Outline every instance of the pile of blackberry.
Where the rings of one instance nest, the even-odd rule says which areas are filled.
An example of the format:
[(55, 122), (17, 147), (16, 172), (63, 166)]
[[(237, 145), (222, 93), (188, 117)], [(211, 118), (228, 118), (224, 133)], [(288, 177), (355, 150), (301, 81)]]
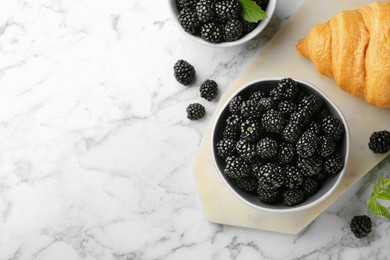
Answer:
[[(177, 0), (177, 6), (179, 11), (178, 20), (183, 29), (187, 32), (193, 35), (199, 36), (204, 40), (211, 43), (228, 42), (237, 40), (252, 31), (257, 26), (259, 22), (255, 23), (251, 23), (245, 20), (241, 16), (242, 9), (239, 0)], [(265, 11), (268, 4), (268, 0), (255, 0), (256, 4)]]
[(241, 190), (257, 196), (261, 202), (269, 204), (282, 203), (287, 206), (298, 205), (317, 192), (328, 177), (338, 174), (344, 166), (344, 162), (340, 153), (342, 141), (344, 137), (344, 125), (338, 118), (334, 117), (321, 97), (308, 93), (295, 81), (289, 78), (284, 78), (277, 82), (272, 90), (268, 92), (260, 90), (248, 96), (238, 95), (232, 98), (228, 106), (228, 113), (222, 136), (215, 146), (218, 156), (225, 161), (224, 172), (237, 186)]

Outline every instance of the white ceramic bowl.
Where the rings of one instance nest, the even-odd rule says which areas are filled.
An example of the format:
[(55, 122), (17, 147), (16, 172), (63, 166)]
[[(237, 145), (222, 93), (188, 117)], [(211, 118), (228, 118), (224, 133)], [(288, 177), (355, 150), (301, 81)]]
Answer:
[(214, 164), (220, 176), (224, 182), (234, 194), (236, 196), (248, 205), (254, 208), (268, 211), (279, 212), (289, 212), (307, 209), (318, 204), (331, 195), (344, 177), (348, 163), (350, 140), (350, 135), (347, 123), (342, 113), (332, 101), (327, 96), (311, 83), (297, 79), (293, 79), (298, 82), (299, 87), (308, 93), (322, 97), (326, 105), (333, 116), (341, 120), (345, 129), (340, 152), (344, 161), (344, 167), (338, 174), (328, 177), (317, 193), (308, 198), (302, 203), (298, 205), (290, 207), (284, 206), (282, 203), (273, 205), (263, 203), (258, 199), (256, 195), (252, 195), (242, 191), (238, 188), (234, 181), (223, 173), (225, 165), (224, 160), (217, 155), (216, 148), (217, 142), (222, 139), (222, 135), (225, 125), (226, 119), (230, 114), (228, 105), (231, 99), (237, 95), (241, 95), (244, 99), (249, 97), (253, 92), (260, 90), (269, 91), (275, 87), (280, 78), (267, 78), (254, 81), (239, 88), (226, 102), (217, 116), (212, 129), (212, 151)]
[(195, 41), (208, 46), (219, 47), (229, 47), (239, 45), (249, 41), (252, 39), (264, 30), (273, 16), (276, 5), (276, 0), (270, 0), (267, 7), (265, 11), (268, 17), (261, 21), (254, 30), (249, 33), (241, 38), (235, 41), (230, 42), (212, 43), (203, 40), (201, 37), (193, 35), (185, 31), (182, 27), (178, 21), (178, 15), (179, 13), (176, 0), (168, 0), (168, 3), (172, 19), (181, 32), (187, 36)]

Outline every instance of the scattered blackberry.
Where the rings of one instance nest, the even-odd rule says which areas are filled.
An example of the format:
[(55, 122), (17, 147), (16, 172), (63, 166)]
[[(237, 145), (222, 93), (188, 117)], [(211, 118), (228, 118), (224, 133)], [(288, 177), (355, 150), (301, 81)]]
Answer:
[(257, 179), (250, 176), (242, 178), (240, 178), (236, 179), (237, 185), (239, 188), (239, 189), (249, 193), (252, 193), (257, 191), (258, 184), (258, 180)]
[(226, 160), (226, 166), (223, 172), (231, 178), (235, 178), (234, 179), (248, 176), (250, 172), (250, 165), (241, 158), (236, 156), (228, 156)]
[(331, 116), (326, 116), (326, 117), (322, 119), (322, 128), (324, 133), (330, 136), (335, 140), (339, 140), (342, 136), (344, 131), (344, 128), (342, 122), (338, 119)]
[(261, 189), (267, 189), (265, 190), (275, 189), (279, 189), (284, 187), (286, 179), (286, 177), (283, 170), (280, 166), (275, 164), (267, 163), (267, 164), (261, 167), (260, 170), (260, 175), (258, 179), (258, 184)]
[(173, 68), (174, 70), (174, 76), (178, 82), (184, 85), (188, 85), (192, 83), (194, 81), (196, 72), (195, 71), (194, 67), (186, 61), (180, 59), (175, 63)]
[(205, 99), (209, 101), (212, 101), (217, 95), (218, 91), (218, 87), (217, 83), (213, 80), (210, 80), (208, 79), (202, 83), (199, 90), (200, 92), (200, 96)]
[(249, 22), (242, 18), (240, 18), (243, 28), (244, 33), (247, 34), (255, 29), (259, 23), (253, 23)]
[(324, 164), (325, 172), (329, 174), (336, 174), (344, 167), (344, 163), (342, 158), (340, 154), (338, 153), (332, 155), (331, 156), (326, 158)]
[(323, 157), (327, 157), (333, 154), (336, 149), (336, 144), (332, 137), (326, 135), (320, 137), (319, 154)]
[(313, 133), (311, 131), (307, 131), (302, 134), (302, 135), (298, 140), (297, 144), (296, 145), (296, 152), (298, 156), (302, 158), (306, 158), (312, 156), (316, 151), (319, 141), (318, 137)]
[(244, 101), (242, 102), (241, 109), (241, 116), (244, 118), (260, 118), (262, 114), (262, 112), (258, 102), (254, 99), (248, 99), (250, 100)]
[(186, 8), (186, 7), (190, 8), (194, 8), (197, 2), (197, 0), (177, 0), (177, 4), (180, 10), (181, 9)]
[(252, 142), (257, 141), (262, 132), (260, 126), (257, 122), (258, 121), (250, 120), (246, 120), (242, 122), (241, 127), (241, 137), (244, 139)]
[(279, 146), (278, 158), (278, 162), (283, 165), (286, 165), (290, 163), (294, 160), (295, 156), (295, 146), (289, 143), (281, 143)]
[(275, 157), (278, 155), (278, 151), (279, 147), (278, 143), (274, 140), (268, 137), (264, 137), (266, 138), (260, 140), (257, 144), (256, 147), (256, 151), (259, 156), (263, 159), (270, 159)]
[(290, 123), (286, 125), (286, 126), (283, 130), (282, 135), (284, 140), (291, 143), (296, 143), (298, 140), (301, 134), (301, 130), (299, 126), (296, 126)]
[(384, 130), (382, 131), (374, 132), (370, 137), (369, 144), (368, 144), (370, 151), (371, 149), (374, 153), (378, 153), (383, 154), (388, 152), (389, 150), (390, 152), (390, 132), (386, 130)]
[(232, 114), (240, 114), (241, 112), (241, 107), (243, 100), (241, 96), (236, 96), (232, 98), (229, 103), (229, 109)]
[(187, 118), (191, 120), (198, 120), (205, 116), (205, 107), (198, 103), (194, 103), (189, 105), (188, 106), (186, 109), (187, 114)]
[(293, 100), (297, 97), (299, 90), (297, 84), (297, 82), (290, 78), (285, 78), (280, 80), (276, 89), (276, 92), (278, 96), (279, 96), (281, 100)]
[(321, 108), (322, 108), (324, 104), (322, 98), (319, 97), (315, 95), (307, 95), (309, 96), (305, 96), (298, 105), (298, 110), (303, 110), (305, 111), (310, 115), (308, 116), (312, 116), (319, 112)]
[(261, 110), (261, 111), (265, 111), (273, 108), (276, 106), (275, 100), (274, 100), (270, 97), (264, 97), (259, 100), (259, 106)]
[(223, 134), (223, 138), (232, 139), (236, 141), (240, 138), (240, 129), (237, 130), (231, 127), (228, 126), (224, 129)]
[(350, 226), (350, 228), (355, 237), (360, 239), (365, 237), (371, 232), (372, 224), (371, 218), (365, 215), (361, 215), (359, 216), (354, 216), (351, 221)]
[(280, 193), (277, 189), (273, 190), (267, 190), (260, 188), (258, 188), (257, 193), (258, 193), (258, 197), (261, 202), (268, 204), (274, 204), (280, 201), (281, 197)]
[(261, 91), (258, 91), (254, 92), (254, 93), (250, 95), (249, 99), (252, 99), (258, 101), (266, 96), (265, 92)]
[(304, 183), (305, 179), (301, 171), (301, 170), (294, 166), (288, 166), (285, 168), (286, 180), (286, 185), (287, 189), (297, 189), (301, 187)]
[(194, 35), (198, 32), (199, 29), (201, 24), (200, 21), (199, 21), (195, 10), (189, 8), (185, 8), (181, 10), (178, 16), (178, 21), (182, 27), (185, 31), (190, 33)]
[(214, 0), (199, 0), (196, 4), (196, 11), (199, 21), (203, 22), (204, 23), (208, 22), (212, 20), (214, 16)]
[(276, 110), (272, 109), (266, 111), (262, 117), (261, 121), (264, 129), (268, 132), (273, 133), (282, 133), (283, 130), (286, 123), (286, 121), (284, 117), (283, 118), (283, 114)]
[(256, 154), (256, 152), (255, 145), (247, 141), (247, 140), (242, 139), (237, 142), (236, 147), (237, 152), (240, 156), (246, 160), (251, 160)]
[(240, 3), (236, 0), (226, 0), (218, 2), (215, 5), (215, 12), (217, 16), (223, 20), (229, 20), (239, 18), (241, 13), (241, 8)]
[(204, 24), (201, 27), (201, 38), (206, 41), (208, 42), (215, 43), (221, 42), (221, 41), (223, 37), (223, 31), (221, 27), (217, 24), (213, 22), (208, 23)]
[(305, 200), (305, 196), (303, 191), (299, 189), (292, 189), (285, 191), (283, 194), (283, 202), (285, 206), (293, 206), (297, 205), (301, 203)]
[(319, 176), (322, 172), (324, 170), (323, 167), (323, 162), (321, 158), (320, 157), (312, 156), (314, 157), (304, 158), (299, 158), (298, 161), (297, 165), (302, 171), (305, 176)]
[(224, 35), (223, 33), (224, 40), (228, 42), (237, 40), (238, 39), (242, 36), (243, 32), (243, 27), (239, 19), (233, 19), (228, 21), (227, 21), (224, 27)]
[(303, 190), (306, 196), (306, 197), (310, 196), (314, 194), (319, 190), (320, 186), (319, 180), (315, 177), (306, 177), (304, 180), (303, 186)]
[(311, 131), (312, 132), (318, 136), (319, 136), (323, 133), (322, 132), (321, 124), (315, 121), (311, 121), (308, 126), (307, 129), (307, 131)]
[(291, 101), (283, 101), (278, 104), (278, 111), (282, 113), (283, 115), (288, 116), (292, 114), (296, 109), (296, 105)]
[(226, 119), (226, 125), (236, 131), (240, 131), (241, 123), (241, 117), (235, 114), (231, 115)]
[(233, 154), (234, 154), (235, 150), (235, 143), (233, 139), (222, 139), (216, 144), (217, 154), (224, 159)]

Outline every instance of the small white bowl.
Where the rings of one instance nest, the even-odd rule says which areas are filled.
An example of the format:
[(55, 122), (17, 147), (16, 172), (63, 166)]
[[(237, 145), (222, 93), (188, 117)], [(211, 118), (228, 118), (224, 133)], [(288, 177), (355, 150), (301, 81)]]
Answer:
[(276, 0), (270, 0), (267, 7), (265, 11), (267, 13), (267, 17), (259, 23), (255, 29), (241, 38), (235, 41), (230, 42), (212, 43), (205, 41), (201, 37), (193, 35), (185, 31), (182, 27), (178, 21), (178, 17), (179, 13), (177, 5), (177, 0), (168, 0), (169, 9), (171, 14), (172, 19), (181, 32), (185, 34), (188, 37), (195, 41), (208, 46), (217, 47), (230, 47), (239, 45), (248, 42), (264, 30), (273, 16), (276, 5)]
[(319, 191), (305, 200), (304, 202), (296, 206), (288, 207), (281, 204), (266, 204), (260, 201), (256, 195), (252, 195), (242, 191), (238, 188), (234, 181), (223, 173), (225, 164), (224, 160), (217, 155), (216, 148), (217, 142), (222, 139), (222, 134), (225, 126), (226, 118), (230, 115), (229, 108), (229, 103), (232, 98), (238, 95), (246, 98), (256, 91), (261, 90), (268, 92), (275, 87), (281, 78), (264, 78), (249, 83), (239, 88), (226, 102), (213, 123), (211, 148), (213, 156), (214, 165), (223, 181), (234, 194), (236, 196), (245, 203), (253, 208), (273, 212), (277, 212), (281, 213), (299, 211), (310, 208), (320, 203), (332, 194), (341, 182), (345, 174), (347, 168), (349, 155), (350, 143), (350, 135), (348, 125), (346, 120), (339, 108), (321, 91), (317, 87), (310, 83), (299, 79), (294, 79), (298, 84), (299, 87), (308, 93), (316, 95), (321, 97), (332, 115), (343, 123), (344, 127), (344, 136), (340, 147), (340, 153), (344, 161), (344, 167), (337, 175), (329, 176), (322, 185)]

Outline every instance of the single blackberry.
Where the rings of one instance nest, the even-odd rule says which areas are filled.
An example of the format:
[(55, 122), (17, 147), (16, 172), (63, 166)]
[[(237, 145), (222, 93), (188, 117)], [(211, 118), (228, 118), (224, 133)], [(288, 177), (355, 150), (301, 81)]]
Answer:
[(282, 113), (283, 115), (288, 116), (292, 114), (296, 110), (296, 106), (294, 102), (290, 101), (283, 101), (278, 104), (278, 111)]
[(240, 131), (241, 123), (242, 120), (240, 116), (235, 114), (231, 115), (226, 119), (226, 125), (236, 131)]
[(254, 120), (248, 120), (250, 119), (243, 121), (241, 124), (241, 136), (242, 138), (251, 142), (253, 142), (257, 141), (260, 136), (262, 132), (260, 125)]
[(189, 33), (195, 35), (199, 30), (201, 24), (196, 13), (196, 11), (190, 8), (186, 7), (187, 8), (183, 8), (179, 13), (178, 17), (178, 21), (184, 30)]
[(320, 187), (320, 183), (318, 179), (319, 178), (313, 177), (305, 177), (303, 185), (303, 190), (306, 196), (306, 197), (310, 196), (314, 194), (318, 191)]
[(231, 178), (235, 179), (245, 177), (249, 175), (250, 171), (250, 165), (241, 158), (236, 156), (228, 156), (226, 160), (226, 166), (224, 170), (224, 173)]
[(224, 40), (228, 42), (237, 40), (238, 39), (242, 36), (243, 32), (243, 27), (239, 19), (233, 19), (228, 21), (227, 21), (224, 27), (224, 32), (223, 34)]
[(195, 8), (196, 2), (197, 4), (197, 0), (177, 0), (177, 4), (180, 10), (181, 9), (186, 8), (186, 7), (191, 8)]
[(282, 133), (283, 139), (290, 143), (296, 143), (298, 140), (302, 132), (299, 126), (296, 126), (290, 123), (288, 124), (287, 124)]
[(239, 1), (235, 0), (223, 0), (225, 1), (220, 1), (215, 4), (215, 12), (217, 16), (223, 20), (227, 20), (236, 19), (240, 17), (241, 11), (241, 7)]
[(282, 113), (276, 110), (272, 109), (266, 111), (262, 117), (261, 121), (264, 129), (268, 132), (273, 133), (282, 133), (283, 130), (286, 124), (286, 121)]
[(202, 83), (199, 90), (200, 92), (200, 96), (205, 99), (209, 101), (212, 101), (217, 95), (218, 91), (218, 87), (217, 83), (213, 80), (210, 80), (208, 79)]
[[(280, 189), (284, 187), (286, 181), (286, 177), (284, 173), (283, 168), (276, 164), (271, 164), (269, 163), (264, 166), (260, 168), (260, 176), (258, 179), (258, 184), (261, 189), (267, 189), (265, 190), (276, 189)], [(270, 172), (269, 168), (271, 167), (273, 168)], [(267, 168), (264, 172), (263, 168)]]
[(374, 152), (374, 153), (378, 153), (383, 154), (388, 152), (389, 150), (390, 152), (390, 132), (386, 130), (382, 130), (382, 131), (373, 132), (371, 136), (370, 137), (369, 143), (368, 145), (370, 150)]
[(259, 100), (259, 106), (261, 110), (262, 111), (266, 111), (275, 107), (276, 107), (276, 103), (275, 100), (270, 97), (264, 97)]
[(296, 145), (296, 152), (298, 156), (302, 158), (306, 158), (311, 156), (315, 153), (319, 143), (319, 139), (315, 134), (310, 131), (305, 131), (302, 135), (298, 140), (297, 144)]
[(336, 144), (332, 137), (326, 135), (320, 137), (319, 154), (323, 157), (327, 157), (333, 154), (336, 149)]
[(286, 185), (287, 189), (297, 189), (302, 187), (304, 183), (305, 178), (304, 177), (302, 171), (298, 168), (294, 166), (288, 166), (285, 168), (286, 180)]
[(266, 138), (260, 140), (257, 144), (256, 147), (256, 151), (259, 156), (263, 159), (270, 159), (275, 157), (278, 155), (278, 151), (279, 147), (278, 143), (274, 140), (268, 137), (264, 137)]
[(205, 115), (205, 107), (198, 103), (194, 103), (189, 105), (188, 105), (186, 109), (187, 114), (187, 118), (191, 120), (198, 120), (204, 117)]
[(310, 118), (308, 112), (304, 111), (306, 110), (302, 110), (300, 111), (294, 112), (290, 115), (289, 122), (291, 124), (295, 126), (297, 126), (301, 128), (305, 128), (310, 122)]
[(331, 116), (326, 116), (326, 117), (322, 119), (322, 128), (324, 133), (330, 136), (335, 140), (339, 140), (342, 136), (344, 132), (344, 127), (342, 122), (338, 119)]
[(214, 0), (199, 0), (196, 4), (196, 11), (199, 21), (203, 22), (201, 23), (206, 23), (211, 21), (213, 19), (214, 15)]
[(227, 126), (226, 126), (223, 132), (223, 138), (230, 139), (237, 141), (240, 137), (240, 129), (237, 130), (231, 127)]
[(247, 21), (243, 18), (241, 16), (240, 20), (242, 24), (243, 28), (244, 35), (245, 34), (247, 34), (255, 29), (259, 23), (258, 22), (256, 23), (252, 23)]
[(290, 78), (283, 78), (285, 79), (281, 79), (278, 83), (278, 85), (276, 88), (276, 92), (278, 96), (279, 96), (281, 100), (292, 100), (296, 99), (297, 96), (299, 91), (297, 84), (297, 82)]
[(258, 101), (266, 96), (266, 93), (262, 91), (258, 91), (254, 92), (254, 93), (250, 95), (249, 99), (252, 99)]
[(280, 192), (276, 189), (272, 190), (267, 190), (260, 188), (258, 188), (257, 192), (259, 200), (264, 203), (269, 204), (274, 204), (280, 201), (281, 200), (281, 196)]
[(247, 160), (251, 160), (256, 154), (256, 150), (255, 145), (244, 139), (242, 139), (237, 142), (236, 147), (237, 152), (243, 159)]
[(236, 145), (233, 139), (227, 139), (225, 138), (221, 140), (216, 144), (217, 153), (220, 157), (225, 159), (226, 158), (231, 155), (235, 153), (235, 145)]
[(355, 237), (360, 239), (366, 237), (371, 232), (372, 224), (371, 218), (365, 215), (361, 215), (359, 216), (354, 216), (351, 221), (350, 226), (350, 228)]
[(260, 118), (262, 114), (262, 112), (258, 102), (257, 101), (253, 99), (248, 99), (250, 100), (244, 101), (242, 102), (241, 109), (241, 116), (244, 118)]
[(326, 158), (324, 164), (324, 168), (326, 173), (331, 174), (336, 174), (344, 167), (344, 163), (342, 158), (340, 154), (338, 153), (336, 153)]
[(324, 104), (323, 100), (319, 96), (313, 95), (309, 95), (304, 97), (303, 98), (298, 105), (298, 110), (302, 110), (306, 111), (309, 115), (309, 116), (313, 116), (314, 115), (320, 111)]
[(283, 204), (286, 206), (294, 206), (300, 204), (305, 201), (305, 196), (303, 191), (299, 189), (288, 189), (290, 190), (286, 190), (283, 194)]
[(229, 103), (229, 111), (233, 114), (240, 114), (241, 112), (241, 107), (243, 100), (241, 96), (236, 96), (232, 98)]
[(295, 146), (290, 143), (281, 143), (279, 146), (278, 158), (278, 162), (283, 165), (286, 165), (290, 163), (294, 160), (295, 156)]
[(250, 176), (242, 178), (240, 178), (236, 179), (237, 185), (239, 189), (246, 192), (251, 193), (257, 192), (258, 182), (258, 180), (257, 179)]
[(209, 23), (203, 24), (201, 27), (201, 34), (200, 34), (202, 39), (208, 42), (215, 43), (221, 42), (221, 41), (223, 38), (223, 31), (221, 27), (217, 24), (213, 22), (211, 22)]
[(323, 162), (321, 158), (317, 156), (311, 156), (313, 157), (305, 158), (299, 158), (297, 164), (298, 168), (300, 168), (305, 176), (319, 176), (323, 171), (324, 170), (323, 166)]
[(174, 76), (178, 82), (184, 85), (188, 85), (192, 83), (194, 81), (196, 72), (195, 71), (194, 67), (186, 61), (180, 59), (175, 63), (173, 68), (174, 72)]

